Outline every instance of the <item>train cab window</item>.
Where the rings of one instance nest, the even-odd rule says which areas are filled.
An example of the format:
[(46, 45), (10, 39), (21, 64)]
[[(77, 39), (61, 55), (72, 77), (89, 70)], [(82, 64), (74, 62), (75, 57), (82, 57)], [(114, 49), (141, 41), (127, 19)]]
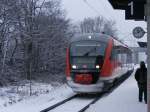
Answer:
[(70, 50), (71, 56), (100, 56), (98, 55), (103, 56), (104, 56), (105, 53), (106, 43), (104, 43), (97, 41), (81, 41), (79, 42), (75, 42), (71, 44), (71, 49)]
[(107, 44), (103, 42), (99, 41), (77, 41), (79, 42), (75, 42), (71, 44), (70, 51), (70, 60), (71, 64), (74, 64), (79, 66), (79, 68), (81, 68), (80, 65), (84, 64), (88, 66), (90, 68), (94, 68), (96, 64), (101, 65), (102, 65), (104, 58), (106, 46)]

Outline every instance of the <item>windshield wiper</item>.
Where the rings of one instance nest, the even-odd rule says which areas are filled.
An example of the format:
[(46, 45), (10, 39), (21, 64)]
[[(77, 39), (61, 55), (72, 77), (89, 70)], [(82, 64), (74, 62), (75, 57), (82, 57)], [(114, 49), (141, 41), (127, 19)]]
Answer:
[(95, 49), (96, 51), (96, 47), (91, 48), (90, 50), (83, 54), (83, 56), (88, 56), (89, 54), (90, 53), (94, 51)]

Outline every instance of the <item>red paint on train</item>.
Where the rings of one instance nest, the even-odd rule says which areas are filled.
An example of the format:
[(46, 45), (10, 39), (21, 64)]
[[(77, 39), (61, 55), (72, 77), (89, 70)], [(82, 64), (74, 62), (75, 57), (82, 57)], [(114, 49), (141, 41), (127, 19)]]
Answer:
[(114, 64), (112, 63), (115, 63), (111, 61), (110, 58), (112, 50), (113, 45), (113, 41), (111, 38), (108, 43), (108, 47), (107, 45), (105, 56), (103, 65), (100, 75), (102, 77), (107, 77), (111, 75), (114, 68)]

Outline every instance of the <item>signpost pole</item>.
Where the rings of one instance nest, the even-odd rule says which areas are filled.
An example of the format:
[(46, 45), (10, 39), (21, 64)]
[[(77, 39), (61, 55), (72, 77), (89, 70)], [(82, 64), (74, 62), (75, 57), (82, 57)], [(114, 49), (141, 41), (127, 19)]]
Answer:
[(150, 0), (147, 0), (146, 9), (145, 7), (146, 11), (146, 14), (145, 12), (147, 19), (147, 48), (148, 58), (147, 56), (148, 63), (147, 61), (148, 65), (148, 69), (147, 82), (147, 94), (148, 98), (147, 96), (148, 106), (148, 112), (150, 112)]

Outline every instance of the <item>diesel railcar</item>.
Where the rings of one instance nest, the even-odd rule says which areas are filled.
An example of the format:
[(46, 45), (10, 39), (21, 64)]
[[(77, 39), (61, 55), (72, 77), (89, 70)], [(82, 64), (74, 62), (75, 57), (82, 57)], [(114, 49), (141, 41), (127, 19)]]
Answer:
[(132, 52), (128, 47), (127, 45), (126, 45), (114, 38), (105, 34), (83, 34), (73, 38), (73, 39), (67, 49), (66, 58), (66, 76), (68, 85), (76, 92), (79, 93), (96, 93), (104, 91), (109, 86), (113, 84), (115, 80), (116, 80), (120, 77), (133, 69), (131, 65), (131, 56)]

